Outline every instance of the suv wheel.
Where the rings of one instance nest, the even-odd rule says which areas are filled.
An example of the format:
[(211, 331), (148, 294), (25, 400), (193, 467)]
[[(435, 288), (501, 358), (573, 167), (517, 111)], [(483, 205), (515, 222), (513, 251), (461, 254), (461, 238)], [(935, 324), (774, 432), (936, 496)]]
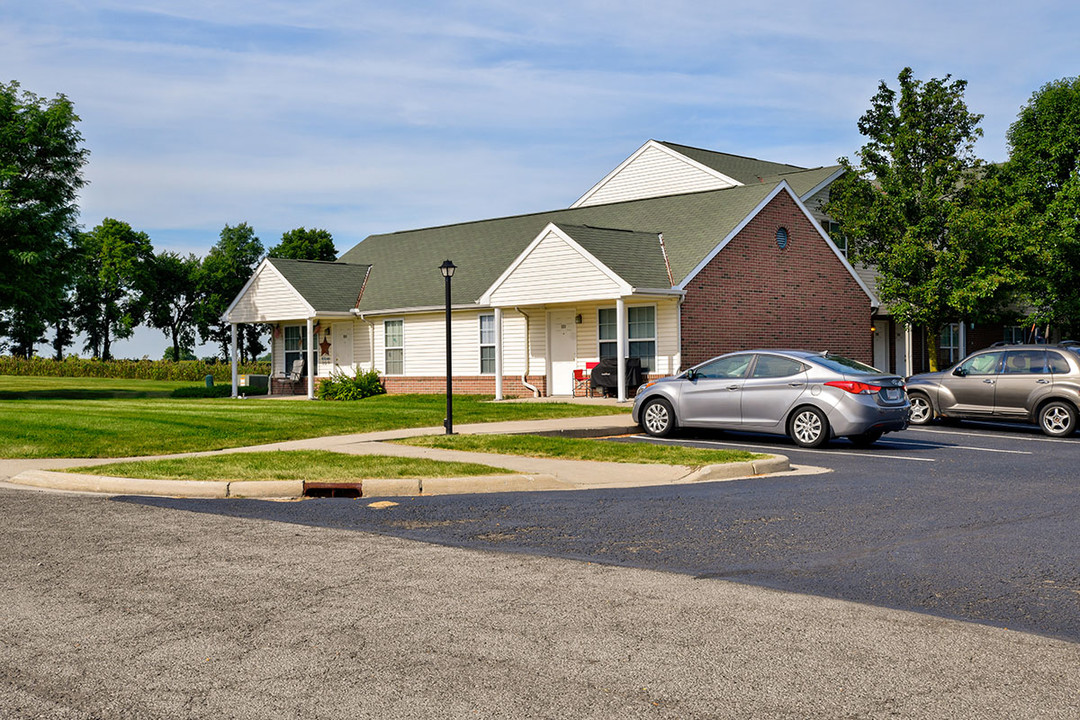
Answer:
[(647, 434), (656, 437), (667, 437), (673, 433), (677, 425), (673, 410), (669, 402), (663, 399), (657, 399), (648, 402), (641, 411), (641, 424)]
[(807, 448), (815, 448), (825, 444), (829, 438), (829, 427), (827, 419), (821, 411), (816, 408), (807, 406), (797, 410), (791, 418), (789, 426), (789, 435), (797, 445)]
[(910, 408), (909, 424), (919, 426), (928, 424), (933, 420), (934, 414), (933, 408), (929, 397), (921, 393), (915, 392), (910, 394)]
[(1041, 408), (1039, 415), (1039, 424), (1044, 434), (1054, 437), (1064, 437), (1070, 435), (1075, 431), (1077, 422), (1077, 411), (1070, 403), (1062, 401), (1051, 401)]

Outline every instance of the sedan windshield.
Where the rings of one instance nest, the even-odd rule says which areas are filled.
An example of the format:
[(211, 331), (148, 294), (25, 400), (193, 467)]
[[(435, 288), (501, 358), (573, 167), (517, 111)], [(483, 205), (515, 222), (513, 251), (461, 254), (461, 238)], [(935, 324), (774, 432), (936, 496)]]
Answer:
[(831, 354), (827, 354), (822, 356), (814, 356), (807, 358), (813, 362), (839, 373), (849, 375), (878, 375), (882, 373), (879, 370), (855, 360), (839, 355)]

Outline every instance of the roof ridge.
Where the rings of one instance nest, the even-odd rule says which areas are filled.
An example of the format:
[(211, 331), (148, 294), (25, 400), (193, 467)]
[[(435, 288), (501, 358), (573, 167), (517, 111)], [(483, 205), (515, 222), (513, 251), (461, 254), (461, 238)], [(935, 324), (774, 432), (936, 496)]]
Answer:
[[(385, 237), (474, 225), (485, 223), (544, 216), (545, 215), (583, 212), (594, 208), (597, 206), (584, 206), (576, 208), (563, 208), (502, 216), (477, 220), (457, 222), (385, 233), (377, 233), (367, 237)], [(717, 193), (747, 191), (760, 188), (764, 184), (784, 182), (782, 178), (775, 180), (764, 180), (760, 183), (755, 185), (738, 185), (729, 187), (689, 192), (678, 192), (666, 195), (653, 196), (603, 204), (606, 207), (626, 206), (676, 197), (700, 196)], [(556, 224), (559, 220), (551, 220)]]
[(656, 141), (667, 146), (675, 148), (682, 148), (735, 158), (777, 165), (782, 165), (796, 169), (795, 171), (799, 171), (809, 169), (789, 163), (763, 159), (756, 157), (725, 152), (707, 148), (703, 148), (667, 141)]

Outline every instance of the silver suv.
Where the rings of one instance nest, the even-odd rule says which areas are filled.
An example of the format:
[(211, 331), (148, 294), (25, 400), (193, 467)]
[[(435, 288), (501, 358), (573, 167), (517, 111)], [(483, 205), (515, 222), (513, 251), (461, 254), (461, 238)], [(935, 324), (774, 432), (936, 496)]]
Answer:
[(907, 388), (911, 404), (911, 425), (924, 425), (938, 418), (1019, 421), (1035, 423), (1049, 436), (1062, 437), (1070, 435), (1076, 430), (1080, 397), (1080, 346), (1071, 342), (1058, 345), (1019, 345), (997, 346), (975, 352), (948, 370), (916, 375), (908, 379)]

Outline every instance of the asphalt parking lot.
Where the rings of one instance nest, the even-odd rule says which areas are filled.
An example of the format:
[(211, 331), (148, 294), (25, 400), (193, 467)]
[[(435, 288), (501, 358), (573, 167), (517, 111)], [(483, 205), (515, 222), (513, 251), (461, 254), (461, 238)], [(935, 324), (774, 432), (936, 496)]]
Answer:
[[(887, 435), (871, 449), (859, 449), (841, 439), (820, 450), (803, 450), (784, 438), (731, 432), (700, 434), (667, 441), (709, 447), (735, 447), (787, 454), (794, 464), (827, 468), (826, 472), (690, 485), (628, 489), (400, 498), (395, 506), (372, 513), (363, 501), (324, 500), (287, 504), (247, 501), (212, 501), (133, 498), (127, 501), (195, 511), (324, 527), (368, 531), (455, 546), (558, 557), (687, 574), (702, 580), (721, 579), (950, 617), (1079, 641), (1080, 633), (1080, 437), (1052, 440), (1033, 427), (966, 424), (957, 427), (938, 425)], [(618, 440), (657, 442), (642, 435)]]

